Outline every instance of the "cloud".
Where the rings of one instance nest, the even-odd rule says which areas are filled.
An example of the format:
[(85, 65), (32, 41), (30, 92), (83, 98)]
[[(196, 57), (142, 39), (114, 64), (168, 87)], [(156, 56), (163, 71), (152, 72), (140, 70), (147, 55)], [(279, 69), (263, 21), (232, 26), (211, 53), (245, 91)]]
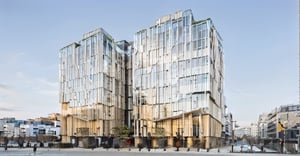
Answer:
[(7, 85), (1, 84), (0, 85), (0, 89), (8, 89), (9, 87)]
[(0, 85), (0, 96), (11, 96), (16, 95), (16, 93), (13, 89), (13, 88), (7, 85), (1, 84)]
[(35, 85), (34, 90), (36, 93), (46, 95), (44, 96), (58, 97), (58, 82), (53, 82), (43, 78), (37, 78), (35, 81)]
[(58, 82), (53, 82), (46, 80), (48, 79), (38, 78), (37, 80), (40, 84), (45, 86), (48, 87), (54, 88), (58, 88)]
[(24, 52), (16, 52), (14, 53), (13, 53), (10, 55), (8, 60), (11, 62), (16, 62), (20, 59), (18, 58), (22, 58), (25, 54)]
[(3, 54), (0, 59), (2, 63), (6, 65), (11, 65), (9, 66), (19, 64), (21, 59), (23, 59), (23, 58), (25, 54), (24, 52), (8, 52), (10, 53)]
[(58, 96), (59, 92), (58, 90), (40, 90), (39, 94), (40, 93), (44, 95), (54, 96)]
[(25, 74), (22, 72), (16, 72), (16, 77), (20, 79), (21, 79), (25, 78)]
[(10, 108), (4, 107), (0, 107), (0, 111), (10, 112), (17, 111), (17, 109)]

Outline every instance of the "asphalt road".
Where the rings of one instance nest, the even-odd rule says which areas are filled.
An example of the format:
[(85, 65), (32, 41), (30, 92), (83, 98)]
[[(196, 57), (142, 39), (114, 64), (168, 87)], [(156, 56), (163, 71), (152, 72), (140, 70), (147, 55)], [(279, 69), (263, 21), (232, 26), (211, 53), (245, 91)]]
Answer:
[[(145, 149), (143, 149), (140, 153), (137, 149), (133, 149), (129, 152), (128, 149), (123, 149), (120, 151), (113, 149), (107, 151), (101, 148), (95, 149), (94, 150), (88, 149), (82, 149), (78, 148), (74, 149), (41, 149), (43, 148), (37, 149), (37, 153), (34, 153), (32, 149), (29, 148), (25, 149), (11, 148), (6, 151), (4, 149), (0, 149), (0, 156), (84, 156), (82, 155), (91, 156), (133, 156), (131, 155), (138, 156), (174, 156), (189, 155), (194, 156), (198, 155), (205, 156), (222, 156), (231, 155), (235, 156), (244, 155), (248, 155), (250, 154), (240, 153), (218, 153), (208, 152), (200, 151), (202, 152), (190, 151), (191, 152), (181, 151), (177, 152), (172, 149), (168, 149), (167, 151), (159, 150), (152, 150), (149, 152)], [(273, 154), (275, 153), (270, 154), (262, 153), (264, 154), (257, 153), (253, 153), (249, 155), (262, 156), (278, 156), (283, 154)]]

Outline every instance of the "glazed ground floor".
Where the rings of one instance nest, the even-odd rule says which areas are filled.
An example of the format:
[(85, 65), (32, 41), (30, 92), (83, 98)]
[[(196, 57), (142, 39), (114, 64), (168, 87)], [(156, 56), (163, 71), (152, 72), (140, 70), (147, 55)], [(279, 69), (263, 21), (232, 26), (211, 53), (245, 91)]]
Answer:
[(125, 110), (121, 108), (117, 108), (117, 107), (98, 104), (92, 106), (72, 107), (69, 106), (69, 103), (63, 103), (62, 106), (61, 127), (61, 134), (63, 143), (69, 143), (74, 142), (74, 138), (80, 141), (86, 142), (86, 140), (92, 140), (89, 138), (101, 138), (110, 136), (113, 132), (113, 128), (119, 126), (124, 125), (125, 121), (124, 117), (125, 115)]
[[(213, 148), (221, 146), (223, 141), (221, 136), (222, 132), (222, 123), (211, 115), (199, 110), (196, 111), (183, 113), (171, 117), (158, 120), (150, 120), (146, 118), (134, 120), (133, 127), (134, 135), (129, 136), (132, 140), (131, 142), (137, 147), (138, 143), (144, 145), (151, 144), (152, 147), (160, 147), (162, 143), (160, 143), (162, 139), (166, 147), (174, 147), (177, 145), (188, 147)], [(92, 144), (98, 146), (105, 143), (108, 138), (113, 139), (114, 133), (113, 128), (115, 127), (124, 125), (124, 120), (121, 116), (123, 115), (123, 110), (119, 109), (112, 109), (111, 112), (115, 112), (108, 117), (94, 118), (90, 118), (90, 121), (71, 114), (76, 114), (71, 111), (68, 115), (62, 116), (61, 121), (61, 127), (62, 143), (71, 143), (83, 147), (88, 147)], [(93, 110), (91, 114), (95, 114)]]
[(164, 138), (166, 146), (170, 147), (178, 145), (186, 147), (191, 147), (212, 148), (221, 146), (223, 140), (221, 136), (222, 130), (222, 123), (214, 118), (208, 114), (204, 114), (200, 112), (191, 112), (189, 113), (183, 113), (177, 116), (172, 117), (157, 121), (152, 121), (142, 120), (136, 121), (135, 126), (135, 133), (136, 131), (135, 140), (135, 144), (137, 145), (140, 143), (144, 144), (151, 139), (151, 145), (154, 147), (160, 147), (159, 139)]

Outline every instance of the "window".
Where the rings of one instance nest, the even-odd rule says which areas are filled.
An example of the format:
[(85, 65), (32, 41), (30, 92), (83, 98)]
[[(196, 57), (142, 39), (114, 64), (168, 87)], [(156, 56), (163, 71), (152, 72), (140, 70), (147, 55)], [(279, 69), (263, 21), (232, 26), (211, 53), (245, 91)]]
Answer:
[(197, 31), (194, 25), (192, 28), (192, 41), (196, 41), (197, 39)]
[(190, 30), (188, 26), (187, 28), (186, 26), (185, 31), (186, 36), (185, 36), (187, 41), (191, 40), (190, 39), (190, 34), (189, 30)]
[(186, 61), (186, 75), (190, 75), (191, 73), (191, 60), (189, 59), (187, 60)]
[(189, 52), (190, 50), (190, 43), (189, 41), (186, 45), (186, 51)]
[(183, 25), (182, 27), (183, 24), (181, 19), (178, 23), (178, 37), (179, 43), (182, 43), (184, 39), (183, 32)]
[(184, 61), (180, 61), (179, 64), (179, 75), (180, 77), (185, 76), (186, 68), (186, 62)]
[(192, 109), (197, 109), (198, 107), (198, 100), (199, 102), (198, 95), (197, 94), (193, 94), (192, 97)]
[(192, 118), (194, 119), (192, 120), (193, 122), (193, 136), (198, 137), (199, 135), (199, 117), (197, 116)]
[(179, 78), (179, 86), (182, 87), (186, 86), (186, 79), (185, 78), (181, 78), (180, 80)]
[(199, 66), (204, 66), (208, 65), (208, 56), (202, 56), (204, 57), (200, 57), (199, 60)]
[(172, 24), (173, 35), (172, 38), (173, 44), (174, 46), (177, 42), (177, 22), (176, 22)]
[(171, 66), (172, 72), (171, 70), (172, 74), (172, 79), (176, 79), (178, 77), (177, 72), (177, 62), (173, 62), (175, 63), (172, 63), (172, 68)]

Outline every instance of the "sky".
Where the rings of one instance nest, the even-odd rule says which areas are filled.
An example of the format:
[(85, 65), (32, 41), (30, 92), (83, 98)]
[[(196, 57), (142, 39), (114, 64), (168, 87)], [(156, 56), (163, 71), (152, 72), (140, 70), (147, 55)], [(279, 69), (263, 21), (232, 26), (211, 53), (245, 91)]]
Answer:
[(239, 125), (245, 126), (257, 121), (259, 114), (269, 112), (280, 105), (299, 104), (299, 74), (298, 70), (299, 50), (299, 7), (298, 0), (205, 0), (163, 0), (111, 0), (107, 1), (93, 0), (74, 0), (70, 1), (52, 0), (0, 0), (0, 117), (14, 117), (21, 119), (44, 117), (51, 113), (61, 113), (60, 106), (58, 99), (59, 86), (58, 81), (59, 49), (73, 42), (81, 40), (83, 35), (97, 28), (102, 27), (117, 40), (132, 40), (135, 32), (153, 25), (158, 18), (174, 13), (179, 10), (191, 9), (195, 20), (211, 18), (216, 28), (222, 37), (223, 41), (225, 64), (225, 97), (228, 108)]

